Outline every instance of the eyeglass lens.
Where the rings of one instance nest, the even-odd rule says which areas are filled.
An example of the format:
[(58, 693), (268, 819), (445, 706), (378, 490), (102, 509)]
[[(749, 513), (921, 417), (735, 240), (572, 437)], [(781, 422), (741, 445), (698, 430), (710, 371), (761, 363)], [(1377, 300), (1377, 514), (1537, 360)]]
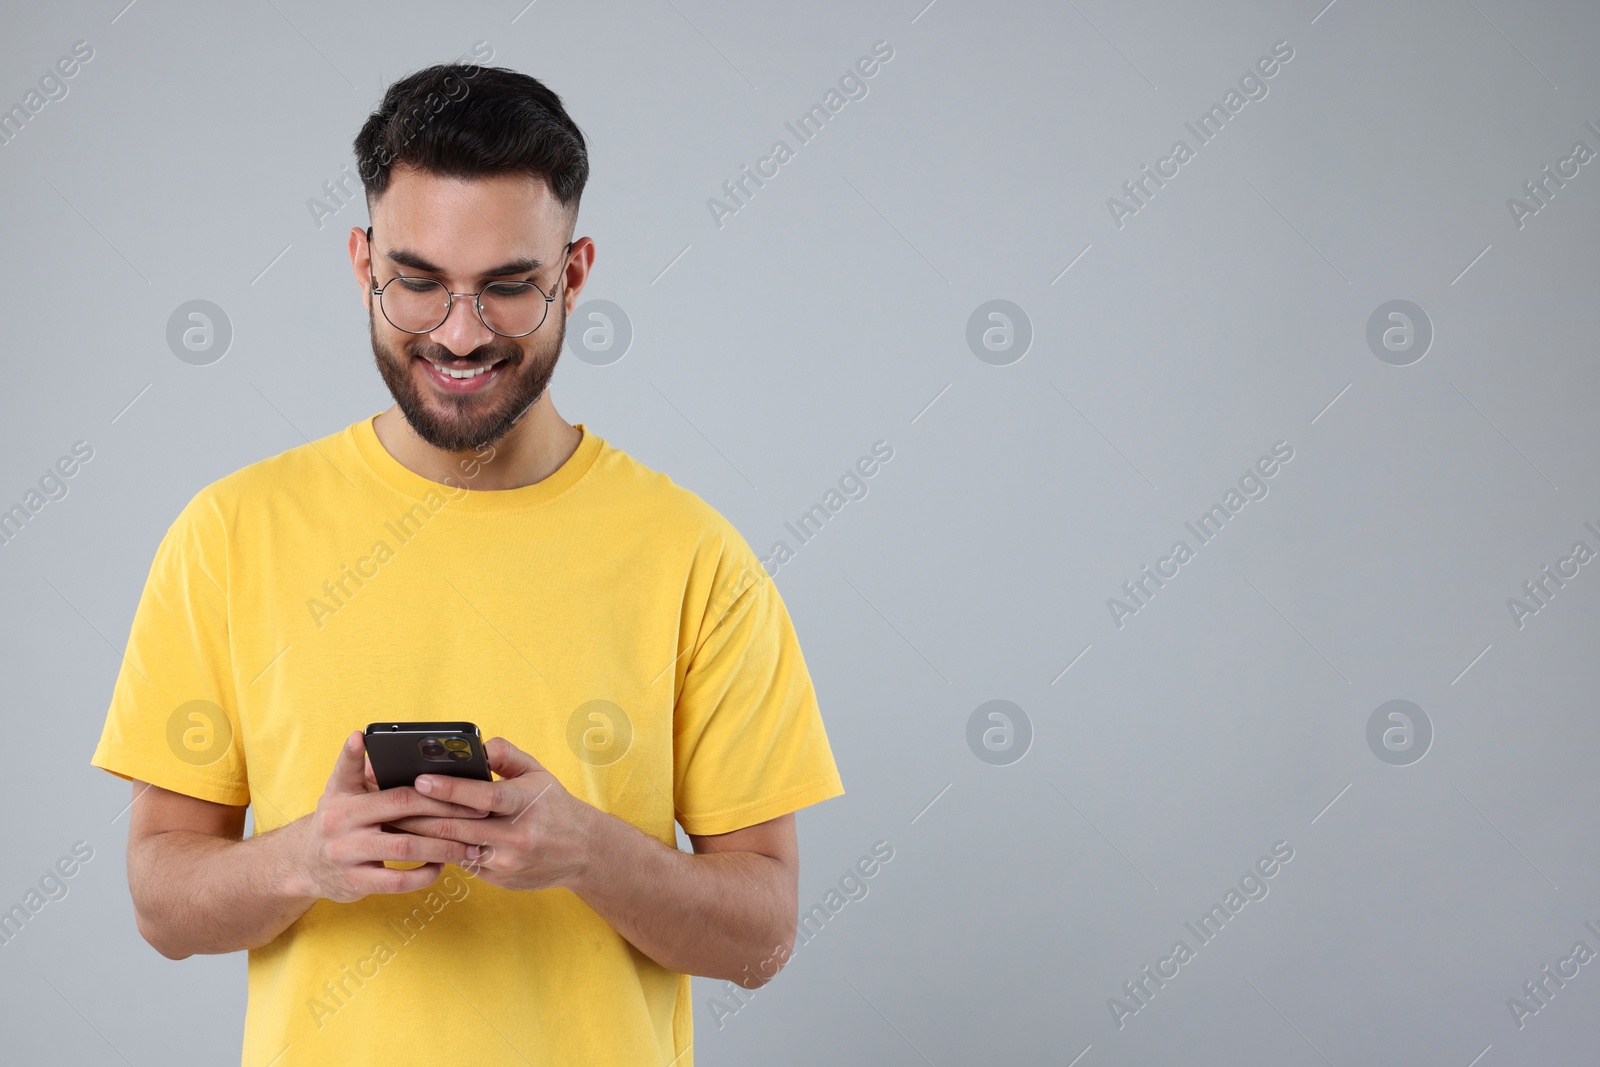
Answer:
[[(396, 328), (411, 332), (429, 332), (444, 323), (449, 309), (449, 295), (446, 285), (431, 279), (397, 277), (383, 288), (380, 297), (382, 312)], [(492, 283), (482, 293), (480, 299), (483, 320), (488, 328), (499, 334), (515, 336), (531, 333), (541, 325), (548, 311), (548, 304), (543, 294), (532, 282)]]

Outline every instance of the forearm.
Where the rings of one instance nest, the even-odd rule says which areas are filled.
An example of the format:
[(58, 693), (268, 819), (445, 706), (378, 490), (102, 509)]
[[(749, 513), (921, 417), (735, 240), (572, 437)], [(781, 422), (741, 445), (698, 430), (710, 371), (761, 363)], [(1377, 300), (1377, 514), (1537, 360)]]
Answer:
[(734, 981), (753, 989), (772, 977), (787, 959), (793, 945), (795, 904), (783, 867), (773, 858), (750, 852), (691, 854), (669, 846), (615, 816), (593, 808), (589, 860), (569, 888), (635, 947), (668, 970)]
[(301, 821), (238, 841), (189, 830), (172, 830), (145, 838), (129, 855), (130, 884), (139, 932), (163, 955), (176, 960), (194, 954), (216, 954), (257, 947), (269, 943), (310, 908), (317, 898), (293, 882)]

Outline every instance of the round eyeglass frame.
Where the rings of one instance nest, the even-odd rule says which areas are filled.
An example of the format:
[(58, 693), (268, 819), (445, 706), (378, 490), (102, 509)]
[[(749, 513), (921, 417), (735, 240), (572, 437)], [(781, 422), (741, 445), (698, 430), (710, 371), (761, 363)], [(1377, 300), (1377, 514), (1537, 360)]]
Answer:
[[(453, 293), (443, 282), (433, 279), (397, 274), (379, 287), (370, 269), (372, 258), (372, 227), (366, 229), (369, 253), (369, 278), (372, 283), (371, 294), (378, 298), (379, 310), (394, 329), (413, 335), (424, 335), (432, 332), (448, 321), (456, 297), (471, 297), (476, 315), (484, 326), (496, 335), (509, 338), (526, 337), (537, 331), (548, 318), (550, 304), (554, 301), (564, 279), (567, 260), (574, 243), (569, 241), (564, 248), (562, 269), (552, 290), (548, 295), (535, 281), (507, 282), (502, 281), (488, 282), (476, 293)], [(430, 282), (445, 290), (447, 298), (445, 313), (438, 323), (425, 330), (409, 330), (399, 326), (389, 317), (382, 300), (383, 291), (390, 285), (401, 279)], [(526, 332), (508, 335), (490, 325), (484, 315), (481, 300), (483, 294), (491, 285), (529, 285), (544, 298), (545, 309), (538, 324)]]

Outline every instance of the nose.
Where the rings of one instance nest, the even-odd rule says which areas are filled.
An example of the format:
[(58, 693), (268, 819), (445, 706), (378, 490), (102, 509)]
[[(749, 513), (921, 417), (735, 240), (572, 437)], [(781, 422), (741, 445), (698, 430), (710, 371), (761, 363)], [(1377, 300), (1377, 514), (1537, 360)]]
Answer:
[(456, 356), (463, 357), (491, 342), (498, 336), (491, 331), (482, 320), (475, 306), (475, 294), (453, 294), (451, 296), (451, 307), (444, 322), (428, 335), (430, 339), (450, 350)]

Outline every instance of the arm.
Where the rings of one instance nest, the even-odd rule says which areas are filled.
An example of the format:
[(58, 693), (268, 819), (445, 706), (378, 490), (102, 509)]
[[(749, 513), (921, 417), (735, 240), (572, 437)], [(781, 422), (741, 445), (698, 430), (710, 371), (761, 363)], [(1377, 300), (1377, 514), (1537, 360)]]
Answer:
[(246, 808), (217, 804), (136, 781), (126, 864), (138, 931), (153, 948), (170, 959), (181, 959), (195, 953), (218, 953), (267, 944), (311, 906), (313, 898), (290, 894), (282, 885), (298, 829), (296, 824), (242, 841)]
[(562, 887), (572, 890), (635, 947), (667, 970), (735, 981), (755, 989), (775, 975), (792, 951), (798, 895), (798, 857), (792, 813), (726, 834), (692, 837), (695, 855), (686, 854), (572, 795), (531, 756), (499, 737), (485, 744), (492, 769), (502, 777), (495, 783), (428, 775), (417, 778), (417, 790), (447, 801), (493, 812), (488, 819), (412, 818), (396, 821), (400, 829), (472, 845), (466, 856), (479, 878), (506, 889), (529, 890)]
[(569, 887), (640, 951), (670, 970), (734, 981), (751, 990), (759, 987), (776, 975), (792, 952), (798, 896), (798, 854), (793, 813), (728, 833), (708, 836), (689, 835), (696, 854), (685, 853), (598, 809), (589, 806), (588, 860)]
[[(321, 898), (350, 903), (370, 893), (403, 893), (426, 887), (439, 876), (444, 862), (459, 863), (465, 859), (466, 845), (382, 831), (381, 824), (404, 816), (451, 815), (466, 821), (477, 819), (474, 811), (425, 797), (408, 787), (378, 791), (366, 778), (360, 732), (347, 738), (316, 811), (275, 830), (242, 839), (245, 808), (218, 804), (134, 781), (135, 796), (129, 829), (128, 874), (139, 933), (161, 954), (172, 959), (258, 947), (272, 941)], [(425, 861), (414, 869), (386, 868), (383, 860)]]

